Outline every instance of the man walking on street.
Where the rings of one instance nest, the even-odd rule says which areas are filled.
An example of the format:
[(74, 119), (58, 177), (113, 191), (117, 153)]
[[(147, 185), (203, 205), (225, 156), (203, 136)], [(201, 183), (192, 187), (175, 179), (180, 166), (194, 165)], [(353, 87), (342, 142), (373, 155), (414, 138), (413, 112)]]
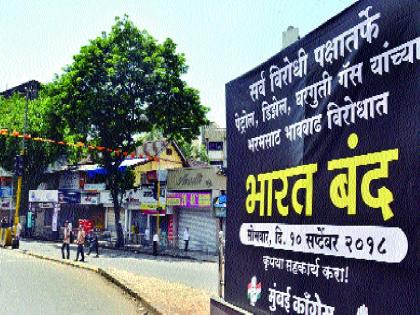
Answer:
[(186, 252), (188, 251), (189, 237), (190, 239), (189, 230), (188, 228), (185, 228), (183, 235), (183, 239), (185, 243), (184, 251)]
[(153, 236), (153, 255), (156, 256), (157, 256), (158, 245), (159, 241), (159, 236), (156, 231), (156, 233)]
[(96, 251), (96, 256), (98, 259), (99, 255), (99, 248), (98, 239), (97, 235), (93, 229), (89, 234), (89, 250), (87, 254), (88, 255), (90, 255), (91, 251), (94, 250)]
[(84, 262), (84, 248), (85, 236), (86, 236), (82, 225), (80, 225), (79, 228), (76, 241), (75, 241), (77, 245), (77, 249), (76, 260), (74, 261), (78, 261), (79, 255), (80, 252), (81, 256), (81, 262)]
[(65, 259), (64, 250), (65, 248), (67, 253), (66, 258), (69, 259), (70, 246), (70, 231), (68, 225), (68, 221), (65, 221), (64, 225), (63, 234), (63, 243), (61, 249), (62, 255), (62, 259)]

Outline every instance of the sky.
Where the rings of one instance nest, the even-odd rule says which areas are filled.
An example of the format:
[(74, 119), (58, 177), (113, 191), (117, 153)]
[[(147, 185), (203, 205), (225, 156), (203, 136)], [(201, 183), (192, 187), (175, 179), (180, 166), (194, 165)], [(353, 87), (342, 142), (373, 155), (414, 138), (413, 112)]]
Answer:
[(109, 32), (116, 16), (128, 14), (131, 20), (141, 29), (145, 29), (160, 42), (169, 37), (178, 44), (177, 51), (185, 54), (189, 70), (184, 77), (189, 85), (199, 90), (202, 103), (210, 108), (208, 118), (222, 127), (225, 127), (225, 84), (258, 65), (280, 51), (282, 47), (282, 32), (292, 25), (300, 29), (298, 34), (302, 37), (355, 2), (354, 0), (174, 0), (83, 0), (27, 0), (0, 0), (0, 91), (33, 79), (45, 83), (51, 81), (55, 74), (60, 74), (64, 66), (72, 62), (72, 57), (90, 40), (100, 35), (102, 31)]

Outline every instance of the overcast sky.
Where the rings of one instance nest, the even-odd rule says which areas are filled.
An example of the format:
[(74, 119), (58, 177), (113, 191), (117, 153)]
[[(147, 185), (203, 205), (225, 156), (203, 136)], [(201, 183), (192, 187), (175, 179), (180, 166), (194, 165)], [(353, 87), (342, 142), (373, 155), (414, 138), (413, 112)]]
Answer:
[(188, 83), (199, 90), (202, 103), (212, 108), (208, 118), (225, 127), (225, 99), (224, 94), (225, 84), (264, 61), (281, 50), (282, 33), (290, 24), (298, 28), (303, 36), (353, 3), (352, 0), (197, 0), (117, 0), (113, 1), (101, 0), (41, 0), (35, 1), (11, 0), (0, 0), (0, 91), (33, 79), (43, 82), (51, 81), (55, 73), (59, 74), (65, 65), (71, 63), (73, 55), (84, 45), (104, 31), (109, 32), (115, 16), (123, 16), (126, 12), (138, 27), (146, 30), (160, 41), (170, 36), (178, 45), (178, 51), (185, 53), (189, 67), (189, 71), (185, 78)]

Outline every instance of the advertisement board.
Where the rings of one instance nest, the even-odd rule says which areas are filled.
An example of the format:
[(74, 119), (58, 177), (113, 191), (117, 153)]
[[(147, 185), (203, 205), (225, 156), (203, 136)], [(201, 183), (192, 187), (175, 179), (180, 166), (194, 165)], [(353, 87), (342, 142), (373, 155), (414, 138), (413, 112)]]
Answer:
[(419, 81), (418, 74), (420, 54), (419, 2), (405, 0), (389, 1), (359, 1), (306, 36), (255, 68), (226, 85), (229, 211), (226, 224), (225, 301), (257, 314), (418, 314), (418, 257), (419, 187), (418, 182), (419, 158)]

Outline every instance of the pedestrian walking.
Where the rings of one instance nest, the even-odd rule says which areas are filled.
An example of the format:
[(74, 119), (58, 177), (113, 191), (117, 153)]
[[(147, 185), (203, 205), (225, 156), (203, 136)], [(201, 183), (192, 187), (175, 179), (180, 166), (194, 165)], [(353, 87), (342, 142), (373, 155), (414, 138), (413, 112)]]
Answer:
[(92, 230), (91, 231), (89, 234), (89, 249), (87, 255), (90, 255), (91, 251), (95, 250), (96, 252), (96, 257), (99, 257), (99, 247), (97, 234)]
[(68, 226), (70, 238), (70, 243), (73, 243), (74, 241), (74, 233), (72, 227), (72, 223), (70, 222), (69, 221)]
[(68, 221), (65, 221), (64, 223), (63, 236), (63, 243), (61, 249), (62, 255), (62, 259), (65, 259), (64, 249), (65, 250), (66, 248), (66, 254), (67, 252), (66, 259), (68, 259), (70, 258), (70, 231), (68, 225), (69, 225)]
[(77, 243), (77, 249), (76, 260), (74, 261), (78, 261), (79, 255), (80, 253), (81, 255), (81, 262), (84, 262), (84, 250), (85, 236), (86, 238), (85, 232), (82, 225), (80, 225), (76, 240), (75, 241), (76, 245)]
[(159, 237), (159, 236), (156, 232), (153, 236), (153, 255), (156, 256), (157, 256), (158, 249)]
[(189, 239), (190, 239), (189, 231), (188, 227), (184, 229), (183, 238), (185, 244), (184, 251), (187, 252), (188, 250)]

